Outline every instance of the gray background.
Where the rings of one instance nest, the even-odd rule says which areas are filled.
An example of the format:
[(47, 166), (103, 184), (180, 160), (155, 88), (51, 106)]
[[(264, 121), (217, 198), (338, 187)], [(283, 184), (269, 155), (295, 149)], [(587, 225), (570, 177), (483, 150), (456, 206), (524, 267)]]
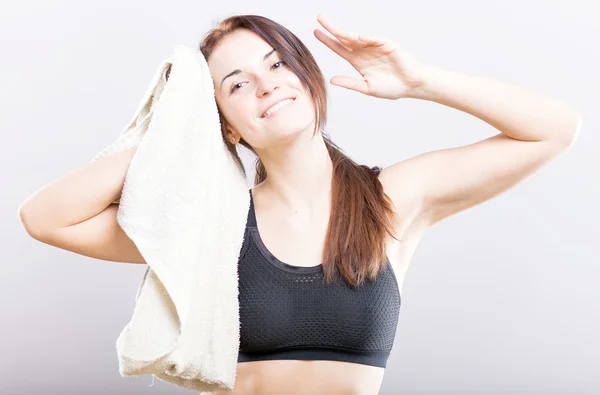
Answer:
[[(598, 224), (600, 193), (597, 176), (599, 145), (597, 112), (599, 101), (598, 3), (593, 1), (376, 1), (344, 3), (315, 1), (289, 2), (258, 1), (197, 2), (113, 1), (37, 1), (3, 2), (0, 23), (2, 90), (0, 128), (2, 147), (0, 162), (2, 189), (1, 209), (2, 255), (0, 282), (1, 331), (0, 336), (0, 394), (173, 394), (190, 392), (156, 380), (150, 389), (151, 377), (120, 378), (114, 342), (132, 315), (135, 291), (147, 266), (100, 261), (55, 248), (28, 238), (16, 215), (19, 204), (40, 186), (85, 163), (116, 138), (136, 108), (158, 65), (178, 43), (194, 47), (214, 22), (232, 14), (253, 13), (273, 18), (299, 36), (314, 54), (328, 81), (335, 74), (358, 76), (352, 67), (312, 36), (320, 10), (347, 30), (391, 38), (425, 63), (521, 84), (561, 98), (583, 112), (583, 129), (575, 145), (534, 176), (496, 199), (450, 218), (433, 227), (420, 244), (404, 283), (402, 309), (397, 337), (380, 394), (600, 394), (600, 340)], [(329, 84), (330, 116), (326, 131), (353, 159), (366, 164), (385, 166), (425, 151), (470, 143), (490, 136), (497, 131), (475, 117), (438, 104), (410, 99), (391, 101), (373, 98)]]

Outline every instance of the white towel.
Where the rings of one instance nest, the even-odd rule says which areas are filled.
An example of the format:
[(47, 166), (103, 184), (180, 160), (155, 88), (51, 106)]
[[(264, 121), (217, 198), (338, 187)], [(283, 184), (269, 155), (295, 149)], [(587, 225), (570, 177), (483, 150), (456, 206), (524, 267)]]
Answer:
[[(221, 390), (233, 390), (239, 349), (239, 319), (237, 262), (242, 244), (250, 201), (249, 191), (246, 179), (222, 140), (213, 83), (205, 58), (200, 51), (178, 44), (172, 55), (161, 63), (132, 120), (113, 143), (100, 152), (93, 160), (131, 147), (139, 146), (128, 167), (116, 220), (138, 248), (148, 266), (137, 292), (133, 316), (118, 337), (116, 345), (120, 373), (123, 377), (149, 374), (180, 387), (206, 393)], [(171, 68), (167, 84), (166, 74), (169, 64)]]

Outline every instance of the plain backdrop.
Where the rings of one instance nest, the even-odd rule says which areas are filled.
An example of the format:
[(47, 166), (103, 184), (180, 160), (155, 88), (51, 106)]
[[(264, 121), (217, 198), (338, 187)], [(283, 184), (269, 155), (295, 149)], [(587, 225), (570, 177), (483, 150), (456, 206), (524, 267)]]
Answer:
[[(196, 47), (202, 35), (217, 21), (233, 14), (260, 14), (276, 20), (301, 38), (316, 58), (328, 81), (337, 73), (357, 77), (357, 71), (313, 36), (319, 11), (347, 30), (391, 38), (423, 62), (465, 73), (482, 75), (520, 84), (563, 99), (583, 113), (582, 131), (575, 145), (536, 174), (498, 198), (436, 224), (422, 240), (406, 276), (398, 332), (380, 394), (600, 394), (599, 222), (600, 216), (598, 109), (600, 84), (598, 4), (592, 0), (550, 1), (494, 1), (454, 0), (341, 2), (331, 1), (278, 2), (269, 0), (213, 2), (195, 1), (2, 1), (0, 16), (1, 184), (0, 345), (0, 394), (181, 394), (189, 392), (165, 383), (147, 376), (123, 378), (119, 375), (115, 346), (117, 337), (132, 315), (135, 293), (147, 266), (100, 261), (45, 245), (27, 236), (16, 213), (21, 202), (44, 184), (83, 164), (115, 139), (133, 114), (158, 65), (178, 43)], [(330, 113), (326, 131), (356, 162), (383, 167), (426, 151), (467, 144), (494, 135), (497, 130), (473, 116), (432, 102), (409, 99), (387, 101), (328, 84)], [(245, 156), (247, 167), (255, 158)]]

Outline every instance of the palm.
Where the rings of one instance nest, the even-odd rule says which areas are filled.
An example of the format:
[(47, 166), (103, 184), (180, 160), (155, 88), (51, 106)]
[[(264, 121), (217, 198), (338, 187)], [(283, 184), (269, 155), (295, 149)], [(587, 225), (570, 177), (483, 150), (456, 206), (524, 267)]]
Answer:
[(388, 99), (397, 99), (403, 97), (408, 97), (411, 90), (417, 88), (423, 83), (423, 79), (419, 77), (422, 64), (392, 41), (387, 39), (370, 37), (344, 31), (338, 28), (320, 14), (318, 20), (337, 40), (330, 37), (316, 28), (314, 33), (317, 38), (335, 52), (350, 63), (362, 76), (362, 80), (345, 76), (334, 76), (330, 83), (376, 97)]

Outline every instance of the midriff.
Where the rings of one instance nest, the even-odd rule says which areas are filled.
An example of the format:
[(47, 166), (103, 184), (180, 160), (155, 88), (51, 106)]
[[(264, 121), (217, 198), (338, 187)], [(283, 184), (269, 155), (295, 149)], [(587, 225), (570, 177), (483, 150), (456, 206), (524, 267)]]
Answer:
[(237, 364), (237, 369), (235, 385), (232, 392), (219, 391), (212, 393), (216, 395), (355, 395), (377, 395), (383, 379), (385, 368), (367, 365), (336, 361), (306, 360), (271, 360), (265, 361), (242, 362)]

